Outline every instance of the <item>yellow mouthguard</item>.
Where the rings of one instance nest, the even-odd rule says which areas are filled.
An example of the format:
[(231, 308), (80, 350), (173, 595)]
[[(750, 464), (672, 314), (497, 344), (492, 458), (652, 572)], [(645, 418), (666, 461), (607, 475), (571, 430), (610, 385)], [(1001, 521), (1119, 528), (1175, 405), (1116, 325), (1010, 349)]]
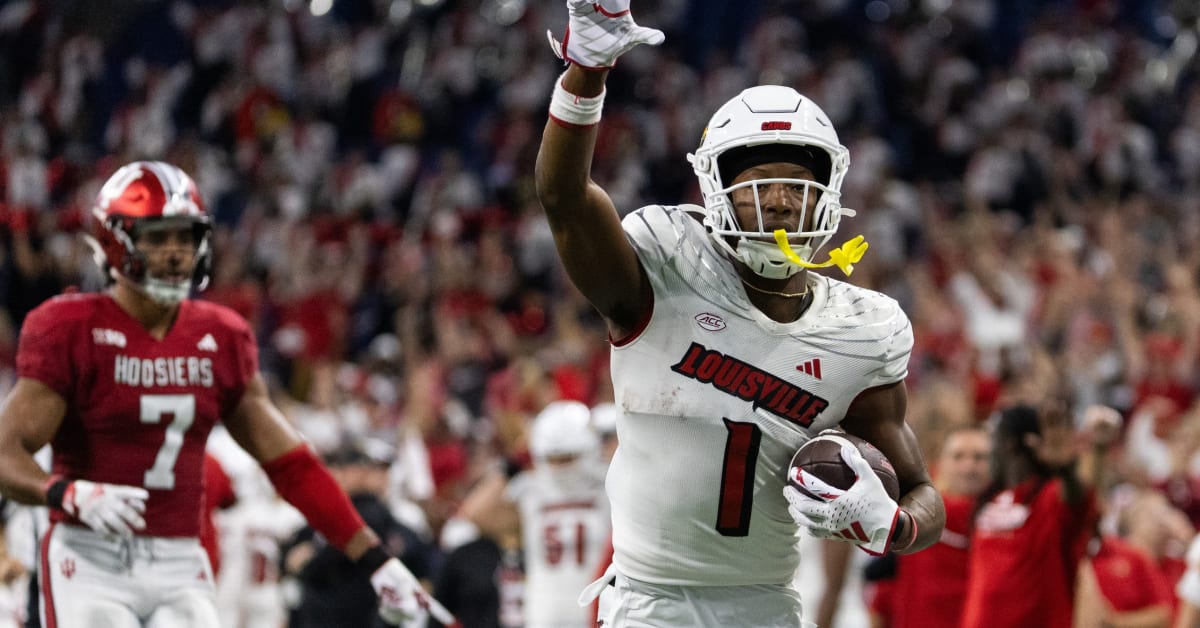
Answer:
[(830, 252), (828, 261), (818, 263), (812, 263), (804, 261), (795, 253), (787, 239), (787, 232), (783, 229), (778, 229), (773, 232), (777, 244), (790, 262), (805, 268), (822, 268), (836, 265), (848, 277), (853, 272), (854, 264), (861, 260), (869, 246), (863, 235), (858, 235)]

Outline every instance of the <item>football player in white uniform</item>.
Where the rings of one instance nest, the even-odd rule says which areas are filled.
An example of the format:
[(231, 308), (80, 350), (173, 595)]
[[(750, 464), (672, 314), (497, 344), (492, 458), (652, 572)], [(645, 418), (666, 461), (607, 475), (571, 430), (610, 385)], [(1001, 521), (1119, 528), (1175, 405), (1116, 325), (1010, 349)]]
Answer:
[(599, 437), (591, 426), (591, 412), (586, 405), (575, 401), (556, 401), (547, 405), (534, 419), (529, 438), (529, 450), (535, 464), (531, 470), (519, 472), (505, 483), (499, 472), (480, 483), (458, 513), (500, 542), (519, 534), (524, 555), (525, 574), (523, 604), (525, 628), (591, 628), (595, 620), (576, 602), (580, 592), (595, 576), (606, 553), (611, 526)]
[(533, 422), (528, 446), (534, 462), (534, 469), (517, 474), (508, 485), (505, 496), (519, 508), (525, 571), (525, 619), (527, 628), (590, 628), (595, 622), (576, 602), (580, 591), (593, 580), (608, 541), (611, 525), (598, 437), (590, 425), (590, 410), (586, 405), (573, 401), (556, 401), (548, 405)]
[[(606, 480), (613, 516), (613, 573), (585, 592), (584, 599), (600, 593), (604, 625), (705, 626), (800, 626), (800, 595), (790, 584), (798, 563), (797, 530), (851, 542), (872, 553), (916, 551), (937, 541), (944, 523), (944, 508), (905, 420), (907, 364), (913, 341), (910, 321), (892, 298), (806, 270), (835, 264), (848, 273), (866, 248), (860, 237), (841, 245), (822, 263), (817, 256), (849, 211), (840, 207), (840, 191), (850, 160), (829, 120), (815, 103), (786, 86), (757, 86), (737, 95), (715, 112), (691, 161), (706, 206), (647, 206), (621, 219), (609, 196), (589, 176), (607, 75), (619, 56), (639, 44), (658, 44), (664, 35), (634, 23), (627, 0), (568, 0), (568, 29), (561, 43), (550, 37), (553, 49), (570, 64), (555, 86), (536, 166), (536, 185), (565, 267), (574, 283), (606, 320), (612, 341), (612, 371), (619, 443)], [(860, 478), (848, 491), (819, 486), (815, 476), (796, 477), (825, 496), (811, 500), (783, 487), (791, 455), (812, 435), (836, 425), (873, 443), (893, 462), (901, 485), (901, 499), (893, 501), (854, 447), (841, 452)]]

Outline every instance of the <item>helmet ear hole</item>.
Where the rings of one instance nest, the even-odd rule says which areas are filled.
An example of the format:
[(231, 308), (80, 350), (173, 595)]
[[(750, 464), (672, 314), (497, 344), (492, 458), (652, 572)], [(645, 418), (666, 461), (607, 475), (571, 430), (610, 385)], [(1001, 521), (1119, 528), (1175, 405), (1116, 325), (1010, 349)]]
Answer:
[(192, 284), (199, 290), (203, 290), (207, 287), (212, 270), (212, 250), (209, 244), (209, 237), (210, 231), (207, 225), (197, 225), (204, 228), (203, 232), (198, 235), (195, 264), (193, 269)]

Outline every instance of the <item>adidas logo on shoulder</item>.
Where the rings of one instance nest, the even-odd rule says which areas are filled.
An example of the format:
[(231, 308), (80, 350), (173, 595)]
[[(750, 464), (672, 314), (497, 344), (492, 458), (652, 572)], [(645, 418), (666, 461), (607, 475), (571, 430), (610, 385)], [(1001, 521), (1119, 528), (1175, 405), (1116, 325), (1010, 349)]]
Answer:
[(202, 339), (196, 345), (197, 349), (212, 352), (218, 351), (218, 346), (214, 338), (210, 333), (206, 333)]

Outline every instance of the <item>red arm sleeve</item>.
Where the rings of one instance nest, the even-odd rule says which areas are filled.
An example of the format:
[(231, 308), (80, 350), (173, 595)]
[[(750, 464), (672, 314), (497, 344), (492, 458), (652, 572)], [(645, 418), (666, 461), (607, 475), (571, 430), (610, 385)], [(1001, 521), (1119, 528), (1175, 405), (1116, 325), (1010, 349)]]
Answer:
[(348, 497), (308, 445), (303, 444), (262, 466), (279, 495), (302, 513), (312, 528), (323, 535), (334, 546), (342, 551), (350, 540), (365, 524), (351, 503)]

